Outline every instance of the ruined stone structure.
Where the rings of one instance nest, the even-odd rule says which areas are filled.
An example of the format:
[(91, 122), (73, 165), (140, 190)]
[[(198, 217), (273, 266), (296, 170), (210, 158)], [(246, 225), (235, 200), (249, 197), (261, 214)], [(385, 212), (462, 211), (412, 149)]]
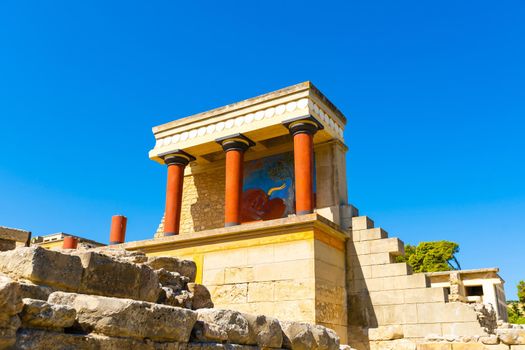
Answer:
[(194, 283), (196, 267), (194, 262), (165, 257), (147, 257), (143, 254), (104, 248), (96, 250), (92, 249), (49, 250), (37, 246), (20, 248), (0, 253), (0, 349), (48, 350), (53, 349), (120, 350), (124, 349), (169, 350), (233, 349), (242, 350), (269, 349), (306, 349), (339, 350), (339, 339), (333, 331), (322, 326), (293, 322), (281, 322), (274, 318), (260, 314), (254, 315), (228, 310), (214, 309), (208, 290), (202, 285)]
[[(154, 127), (156, 143), (149, 157), (164, 166), (167, 176), (165, 212), (153, 238), (125, 244), (125, 217), (114, 217), (110, 237), (112, 247), (89, 249), (68, 241), (55, 251), (35, 247), (0, 253), (0, 272), (10, 277), (0, 277), (6, 291), (15, 302), (0, 309), (5, 344), (17, 343), (16, 348), (45, 349), (52, 343), (74, 344), (69, 348), (134, 349), (337, 349), (340, 342), (359, 350), (491, 350), (525, 350), (525, 329), (505, 323), (503, 282), (494, 270), (459, 271), (443, 274), (414, 274), (406, 263), (397, 263), (395, 258), (404, 252), (404, 242), (391, 236), (348, 202), (346, 176), (346, 148), (343, 135), (346, 118), (316, 87), (308, 82)], [(483, 285), (483, 299), (472, 297), (464, 287)]]

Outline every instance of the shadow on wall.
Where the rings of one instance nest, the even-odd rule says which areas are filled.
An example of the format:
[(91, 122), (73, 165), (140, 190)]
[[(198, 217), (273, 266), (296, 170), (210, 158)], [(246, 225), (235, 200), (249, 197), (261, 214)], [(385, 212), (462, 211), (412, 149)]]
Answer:
[(225, 171), (222, 166), (221, 168), (193, 175), (193, 186), (194, 192), (190, 195), (195, 198), (189, 198), (190, 204), (191, 221), (194, 232), (224, 227), (224, 205)]
[(370, 350), (370, 345), (368, 335), (368, 328), (378, 328), (378, 323), (377, 318), (373, 307), (369, 292), (365, 285), (365, 281), (362, 267), (359, 261), (352, 239), (349, 239), (346, 244), (347, 246), (347, 280), (348, 334), (348, 340), (350, 345), (357, 350)]

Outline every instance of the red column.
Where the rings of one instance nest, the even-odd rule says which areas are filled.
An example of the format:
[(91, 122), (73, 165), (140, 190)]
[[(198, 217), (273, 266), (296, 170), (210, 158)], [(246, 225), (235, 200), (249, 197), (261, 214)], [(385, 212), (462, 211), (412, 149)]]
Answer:
[(236, 134), (216, 141), (222, 145), (224, 151), (226, 152), (225, 189), (225, 227), (239, 225), (241, 221), (240, 218), (243, 181), (243, 166), (244, 154), (247, 149), (255, 144), (254, 142), (241, 134)]
[(184, 170), (187, 164), (196, 158), (182, 151), (164, 156), (163, 158), (168, 167), (167, 183), (166, 190), (166, 199), (164, 225), (164, 236), (179, 235), (180, 219), (182, 203), (183, 184), (184, 176)]
[(313, 136), (322, 125), (318, 123), (314, 118), (296, 120), (287, 125), (293, 137), (294, 149), (294, 166), (295, 188), (296, 215), (302, 215), (312, 213), (315, 207), (313, 190), (314, 186), (314, 163)]
[(77, 237), (69, 236), (65, 236), (63, 240), (63, 241), (62, 249), (76, 249), (78, 244), (78, 239)]
[(110, 240), (109, 244), (111, 245), (116, 244), (120, 244), (125, 242), (125, 237), (127, 221), (126, 217), (122, 215), (112, 215), (112, 220), (110, 232)]

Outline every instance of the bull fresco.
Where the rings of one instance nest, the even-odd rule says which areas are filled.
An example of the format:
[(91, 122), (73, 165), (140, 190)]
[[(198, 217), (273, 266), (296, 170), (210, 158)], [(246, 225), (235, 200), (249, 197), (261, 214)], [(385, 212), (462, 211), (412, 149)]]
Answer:
[(275, 219), (285, 217), (295, 212), (294, 168), (293, 165), (293, 153), (289, 152), (247, 162), (244, 165), (244, 179), (241, 209), (241, 221), (246, 222)]

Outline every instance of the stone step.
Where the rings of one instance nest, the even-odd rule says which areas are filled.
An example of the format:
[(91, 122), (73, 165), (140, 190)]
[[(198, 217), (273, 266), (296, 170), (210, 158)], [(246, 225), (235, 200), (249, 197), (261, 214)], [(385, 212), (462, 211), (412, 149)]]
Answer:
[(356, 230), (351, 232), (352, 240), (355, 241), (361, 241), (376, 240), (381, 239), (388, 238), (388, 234), (386, 231), (381, 228), (369, 228), (371, 229), (360, 230)]
[(374, 221), (368, 217), (366, 216), (358, 216), (352, 218), (352, 229), (353, 231), (362, 230), (373, 228), (374, 228)]

